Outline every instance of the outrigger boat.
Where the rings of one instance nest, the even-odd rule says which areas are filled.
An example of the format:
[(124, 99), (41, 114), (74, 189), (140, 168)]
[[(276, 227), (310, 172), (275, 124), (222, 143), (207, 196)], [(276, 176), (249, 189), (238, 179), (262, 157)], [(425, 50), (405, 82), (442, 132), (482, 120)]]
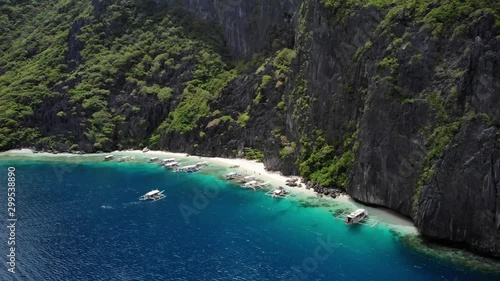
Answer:
[(186, 166), (177, 168), (175, 171), (176, 172), (181, 172), (192, 173), (197, 172), (201, 169), (196, 165), (192, 165), (190, 166)]
[(108, 155), (104, 157), (104, 161), (110, 161), (114, 159), (114, 156), (112, 155)]
[(257, 179), (255, 175), (249, 175), (251, 176), (246, 176), (241, 179), (240, 182), (241, 183), (248, 183), (254, 181), (258, 180)]
[(242, 185), (243, 188), (251, 188), (255, 190), (257, 189), (261, 189), (270, 183), (268, 182), (261, 182), (254, 180), (252, 181), (250, 181)]
[(236, 172), (231, 172), (222, 177), (225, 179), (228, 180), (232, 180), (240, 176), (240, 173)]
[(118, 162), (127, 162), (131, 161), (135, 159), (135, 157), (127, 156), (123, 156), (125, 157), (120, 157), (118, 160)]
[(144, 147), (142, 151), (144, 153), (151, 151), (146, 147)]
[(168, 158), (170, 159), (163, 159), (161, 160), (160, 165), (162, 165), (170, 163), (176, 162), (176, 159), (172, 158)]
[(179, 166), (179, 163), (177, 162), (172, 162), (162, 165), (167, 169), (173, 169)]
[(161, 191), (157, 190), (153, 190), (143, 195), (138, 199), (142, 201), (147, 200), (151, 200), (155, 201), (160, 200), (166, 197), (167, 196), (163, 194), (165, 190)]
[(153, 157), (149, 159), (149, 162), (155, 162), (159, 161), (159, 158), (157, 157)]
[(270, 196), (273, 198), (286, 198), (292, 195), (291, 194), (291, 193), (287, 191), (284, 187), (281, 186), (277, 189), (270, 191), (267, 192), (266, 195)]
[(347, 216), (344, 222), (346, 223), (344, 224), (350, 225), (358, 223), (362, 221), (366, 218), (368, 217), (368, 212), (364, 209), (358, 209), (348, 215)]
[(357, 224), (366, 225), (372, 227), (374, 227), (380, 223), (380, 220), (373, 216), (369, 217), (368, 212), (364, 209), (358, 209), (353, 212), (350, 213), (346, 211), (335, 217), (335, 219), (342, 220), (343, 220), (346, 225), (350, 225)]
[(199, 162), (196, 164), (194, 165), (197, 166), (199, 168), (203, 167), (208, 166), (208, 162), (206, 161), (202, 161), (204, 162)]

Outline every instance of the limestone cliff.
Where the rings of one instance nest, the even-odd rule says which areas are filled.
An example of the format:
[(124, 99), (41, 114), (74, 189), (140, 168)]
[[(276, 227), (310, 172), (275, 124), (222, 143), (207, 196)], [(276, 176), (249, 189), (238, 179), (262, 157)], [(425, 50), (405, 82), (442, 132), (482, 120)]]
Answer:
[[(269, 46), (261, 44), (268, 41), (269, 29), (288, 24), (287, 15), (291, 16), (295, 37), (292, 48), (298, 53), (282, 89), (270, 89), (265, 112), (252, 106), (248, 128), (234, 134), (244, 136), (236, 147), (241, 150), (244, 146), (259, 147), (266, 151), (264, 161), (268, 167), (290, 173), (298, 173), (298, 168), (295, 161), (302, 158), (299, 152), (280, 159), (277, 150), (284, 146), (269, 132), (277, 128), (282, 129), (287, 141), (301, 144), (301, 137), (313, 136), (315, 130), (323, 131), (326, 142), (336, 147), (335, 155), (340, 155), (346, 151), (340, 144), (347, 135), (356, 133), (358, 145), (346, 188), (353, 197), (362, 202), (387, 207), (414, 219), (421, 233), (427, 237), (462, 244), (483, 253), (500, 256), (500, 184), (499, 123), (500, 63), (498, 28), (491, 13), (484, 11), (469, 16), (464, 24), (450, 27), (453, 34), (437, 35), (431, 27), (415, 22), (416, 11), (402, 9), (391, 17), (388, 9), (379, 9), (374, 6), (358, 7), (346, 16), (340, 15), (325, 7), (321, 1), (306, 1), (300, 5), (286, 1), (248, 1), (237, 8), (215, 1), (202, 4), (186, 1), (188, 8), (203, 18), (215, 20), (224, 28), (224, 35), (233, 53), (247, 56)], [(253, 92), (251, 83), (259, 84), (246, 78), (234, 81), (220, 100), (242, 110), (250, 105)], [(254, 31), (261, 35), (259, 39), (252, 33), (248, 33), (249, 14), (251, 10), (258, 11), (252, 17), (261, 18)], [(302, 98), (307, 97), (307, 107), (297, 101), (296, 91), (300, 81), (307, 86)], [(274, 107), (280, 102), (279, 95), (287, 104), (286, 111), (272, 113)], [(228, 108), (218, 103), (217, 108)], [(230, 140), (218, 143), (227, 145)]]
[[(29, 100), (21, 97), (1, 108), (8, 116), (1, 116), (0, 145), (2, 149), (32, 145), (40, 149), (97, 151), (144, 146), (210, 156), (249, 156), (262, 159), (268, 169), (302, 175), (325, 186), (343, 188), (358, 201), (389, 208), (413, 219), (421, 233), (429, 238), (461, 245), (484, 254), (500, 258), (500, 6), (489, 1), (399, 1), (271, 0), (170, 0), (113, 2), (93, 0), (79, 10), (57, 5), (57, 14), (73, 12), (75, 17), (58, 18), (68, 36), (54, 37), (64, 43), (52, 57), (41, 51), (44, 41), (28, 37), (17, 43), (23, 51), (20, 66), (0, 60), (0, 86), (41, 84), (48, 90)], [(8, 84), (9, 77), (19, 77), (28, 64), (41, 56), (43, 65), (52, 60), (56, 73), (46, 77), (48, 83), (28, 76)], [(22, 129), (22, 133), (7, 140), (7, 135)], [(8, 110), (14, 106), (23, 114), (19, 116)], [(87, 15), (80, 15), (80, 10), (89, 11)]]

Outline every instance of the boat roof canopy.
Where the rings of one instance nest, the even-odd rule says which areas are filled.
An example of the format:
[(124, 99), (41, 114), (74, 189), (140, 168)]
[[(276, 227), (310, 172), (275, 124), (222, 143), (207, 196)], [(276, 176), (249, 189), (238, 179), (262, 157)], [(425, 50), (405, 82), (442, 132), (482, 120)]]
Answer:
[(161, 191), (157, 190), (153, 190), (145, 194), (145, 196), (151, 196), (159, 193)]
[(364, 209), (358, 209), (348, 215), (347, 217), (349, 218), (353, 218), (359, 216), (361, 214), (366, 212), (366, 210)]

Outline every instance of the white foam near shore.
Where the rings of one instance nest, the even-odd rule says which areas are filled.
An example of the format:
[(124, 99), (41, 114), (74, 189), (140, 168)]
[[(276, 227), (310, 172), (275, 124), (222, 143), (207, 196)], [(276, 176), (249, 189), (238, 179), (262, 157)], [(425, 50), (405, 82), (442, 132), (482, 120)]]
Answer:
[[(236, 167), (232, 169), (243, 174), (250, 175), (254, 175), (264, 181), (268, 182), (273, 186), (286, 186), (286, 180), (292, 178), (285, 176), (278, 172), (270, 171), (266, 170), (263, 163), (257, 161), (238, 158), (231, 159), (227, 158), (213, 157), (189, 156), (184, 153), (178, 153), (162, 151), (149, 151), (145, 153), (139, 150), (130, 150), (114, 151), (110, 153), (102, 154), (88, 154), (80, 155), (68, 153), (60, 153), (56, 154), (40, 152), (35, 154), (31, 149), (18, 149), (8, 151), (0, 154), (19, 154), (40, 157), (79, 157), (112, 155), (119, 156), (133, 156), (144, 159), (153, 157), (166, 158), (175, 158), (181, 161), (191, 161), (196, 162), (207, 161), (215, 166), (219, 166), (227, 168)], [(299, 187), (293, 187), (287, 188), (290, 192), (312, 200), (333, 200), (341, 205), (351, 208), (362, 207), (368, 210), (369, 213), (377, 217), (383, 222), (393, 226), (402, 232), (407, 233), (417, 233), (416, 229), (410, 220), (386, 209), (363, 206), (356, 202), (346, 195), (339, 196), (335, 199), (329, 197), (317, 198), (317, 194), (311, 189), (306, 189), (304, 183)]]

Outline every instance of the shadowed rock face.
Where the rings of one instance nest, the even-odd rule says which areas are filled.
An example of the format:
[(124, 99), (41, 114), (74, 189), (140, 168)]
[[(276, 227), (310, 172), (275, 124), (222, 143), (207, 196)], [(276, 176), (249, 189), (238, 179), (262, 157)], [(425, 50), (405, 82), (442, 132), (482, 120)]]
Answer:
[(294, 15), (298, 10), (301, 0), (281, 0), (277, 1), (269, 0), (217, 0), (183, 0), (183, 4), (186, 9), (194, 13), (200, 18), (217, 22), (221, 27), (231, 53), (236, 57), (251, 58), (253, 54), (263, 51), (272, 47), (274, 39), (293, 29), (294, 23)]
[[(420, 231), (427, 236), (447, 241), (464, 243), (478, 251), (500, 257), (500, 137), (498, 127), (494, 126), (489, 116), (498, 116), (500, 85), (500, 42), (498, 38), (492, 38), (491, 33), (482, 31), (476, 24), (477, 31), (472, 34), (476, 35), (473, 45), (466, 74), (462, 82), (463, 93), (477, 111), (483, 113), (482, 118), (462, 122), (460, 130), (446, 149), (441, 160), (437, 163), (435, 175), (424, 186), (418, 203), (418, 212), (415, 218), (416, 223)], [(483, 37), (477, 34), (481, 32)]]
[(423, 235), (437, 239), (467, 244), (474, 249), (489, 254), (497, 256), (500, 250), (500, 205), (500, 155), (495, 128), (486, 126), (480, 122), (462, 124), (460, 132), (456, 135), (452, 146), (448, 148), (443, 158), (438, 165), (436, 174), (423, 188), (419, 201), (418, 213), (415, 219), (417, 226)]

